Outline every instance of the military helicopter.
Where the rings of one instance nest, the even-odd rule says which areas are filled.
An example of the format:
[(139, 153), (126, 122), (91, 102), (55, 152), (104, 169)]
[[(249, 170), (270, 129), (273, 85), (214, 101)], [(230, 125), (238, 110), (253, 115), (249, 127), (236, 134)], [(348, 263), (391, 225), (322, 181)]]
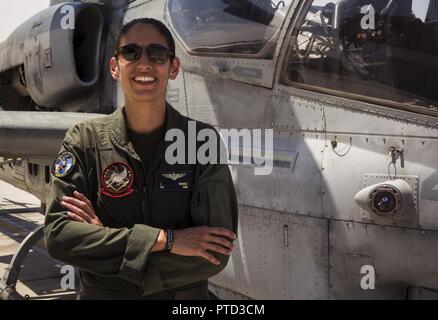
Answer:
[[(0, 46), (0, 156), (0, 179), (36, 195), (44, 205), (50, 192), (50, 170), (66, 130), (76, 122), (112, 112), (123, 103), (123, 94), (108, 72), (107, 62), (115, 51), (115, 38), (121, 25), (135, 18), (150, 17), (161, 20), (169, 26), (177, 42), (177, 55), (182, 59), (182, 72), (168, 87), (168, 102), (182, 113), (220, 128), (273, 129), (273, 167), (270, 175), (254, 175), (254, 163), (230, 163), (239, 202), (239, 237), (227, 267), (209, 282), (210, 291), (220, 299), (438, 299), (438, 257), (434, 251), (438, 244), (438, 174), (436, 162), (438, 147), (438, 92), (436, 85), (438, 70), (438, 0), (130, 0), (109, 1), (51, 1), (50, 6), (22, 24)], [(20, 246), (1, 288), (10, 295), (26, 253), (43, 234), (40, 226)], [(246, 142), (238, 142), (243, 150)]]

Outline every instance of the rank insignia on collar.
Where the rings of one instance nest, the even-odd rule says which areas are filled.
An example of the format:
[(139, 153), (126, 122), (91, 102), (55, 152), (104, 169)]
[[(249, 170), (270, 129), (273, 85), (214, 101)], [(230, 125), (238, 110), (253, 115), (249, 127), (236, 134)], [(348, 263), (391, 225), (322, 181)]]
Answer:
[(72, 152), (62, 152), (57, 158), (54, 162), (52, 170), (52, 173), (55, 177), (60, 178), (67, 176), (75, 167), (76, 165), (76, 159)]
[(106, 195), (113, 198), (118, 198), (127, 196), (133, 192), (132, 186), (134, 178), (132, 170), (130, 166), (124, 163), (116, 162), (109, 165), (103, 172), (101, 178), (101, 192)]
[(163, 177), (170, 179), (174, 181), (176, 181), (186, 176), (186, 173), (169, 173), (165, 174), (162, 174)]

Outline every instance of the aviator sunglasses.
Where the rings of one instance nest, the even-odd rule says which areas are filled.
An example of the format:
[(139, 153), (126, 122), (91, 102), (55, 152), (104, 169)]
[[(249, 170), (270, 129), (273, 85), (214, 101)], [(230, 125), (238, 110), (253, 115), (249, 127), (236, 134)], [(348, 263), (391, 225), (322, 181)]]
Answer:
[(163, 64), (167, 62), (170, 58), (174, 58), (174, 53), (170, 51), (170, 49), (159, 44), (152, 44), (148, 46), (141, 46), (135, 43), (131, 43), (121, 47), (117, 49), (115, 54), (116, 58), (120, 56), (126, 61), (131, 62), (138, 61), (141, 57), (144, 51), (149, 61), (156, 64)]

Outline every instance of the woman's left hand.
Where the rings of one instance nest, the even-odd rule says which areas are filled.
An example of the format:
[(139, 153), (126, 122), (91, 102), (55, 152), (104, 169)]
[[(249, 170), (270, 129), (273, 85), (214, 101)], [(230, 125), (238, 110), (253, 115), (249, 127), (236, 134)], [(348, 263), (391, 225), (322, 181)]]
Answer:
[(67, 214), (69, 218), (76, 221), (88, 223), (99, 226), (103, 226), (103, 225), (97, 216), (94, 210), (92, 203), (82, 194), (76, 191), (74, 193), (75, 198), (71, 197), (64, 196), (62, 200), (61, 205), (68, 210)]

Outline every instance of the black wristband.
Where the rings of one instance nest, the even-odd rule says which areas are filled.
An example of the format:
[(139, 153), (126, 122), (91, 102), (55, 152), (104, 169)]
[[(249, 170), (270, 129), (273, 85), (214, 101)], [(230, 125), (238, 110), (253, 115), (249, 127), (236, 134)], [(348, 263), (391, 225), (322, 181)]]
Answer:
[(167, 229), (166, 232), (167, 237), (166, 242), (165, 251), (169, 252), (171, 251), (173, 246), (174, 234), (173, 229)]

